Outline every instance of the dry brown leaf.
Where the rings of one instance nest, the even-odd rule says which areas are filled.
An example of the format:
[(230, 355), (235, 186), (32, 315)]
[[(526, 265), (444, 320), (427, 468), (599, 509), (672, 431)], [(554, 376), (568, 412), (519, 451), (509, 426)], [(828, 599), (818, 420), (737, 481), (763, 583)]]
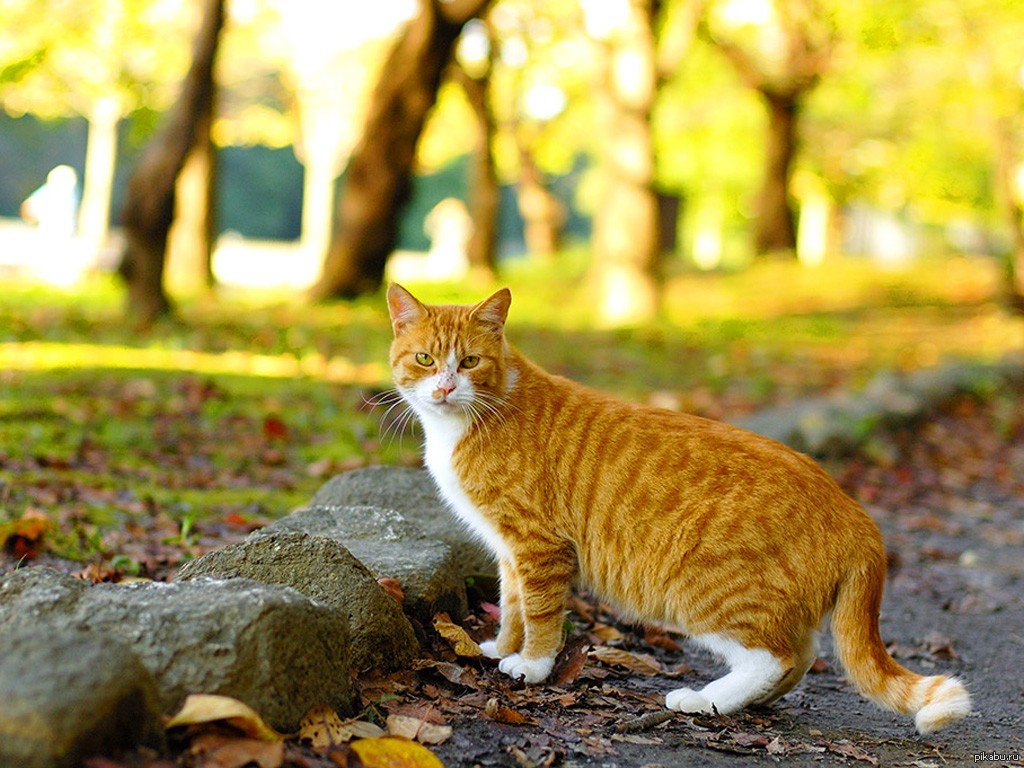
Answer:
[(583, 637), (572, 639), (557, 659), (551, 676), (552, 684), (556, 686), (562, 686), (575, 680), (579, 675), (585, 664), (589, 646)]
[(663, 628), (654, 626), (648, 626), (644, 628), (645, 633), (644, 642), (648, 645), (672, 652), (679, 652), (683, 649), (680, 644), (670, 636), (669, 632)]
[(431, 752), (420, 744), (400, 737), (386, 736), (380, 738), (364, 739), (354, 742), (349, 751), (358, 758), (359, 764), (365, 768), (444, 768), (442, 762)]
[(595, 623), (589, 632), (605, 643), (618, 642), (623, 640), (625, 636), (622, 632), (613, 626), (600, 623)]
[(619, 648), (613, 648), (605, 646), (598, 646), (591, 649), (590, 656), (606, 664), (624, 667), (630, 671), (645, 675), (653, 675), (661, 673), (662, 669), (660, 663), (653, 657), (646, 654), (635, 654)]
[(483, 653), (479, 646), (462, 627), (452, 622), (447, 613), (437, 613), (433, 619), (433, 625), (436, 631), (451, 645), (457, 656), (472, 658), (482, 657)]
[(323, 705), (311, 708), (301, 720), (298, 736), (300, 740), (307, 742), (315, 748), (323, 748), (347, 743), (357, 738), (373, 738), (383, 736), (386, 732), (378, 726), (367, 721), (354, 719), (342, 720), (335, 710)]
[(259, 768), (279, 768), (284, 760), (284, 745), (282, 741), (272, 742), (251, 738), (228, 737), (222, 734), (203, 734), (192, 741), (188, 752), (200, 759), (199, 764), (204, 768), (238, 768), (255, 765)]
[(389, 715), (387, 719), (387, 730), (390, 735), (404, 737), (424, 744), (437, 745), (447, 740), (453, 734), (450, 726), (432, 723), (422, 719), (403, 715)]
[(283, 741), (286, 737), (268, 725), (256, 711), (239, 700), (225, 696), (209, 694), (192, 694), (187, 697), (180, 710), (166, 722), (165, 728), (201, 725), (211, 723), (224, 723), (238, 730), (245, 736), (267, 742)]
[(491, 698), (486, 702), (485, 709), (485, 715), (490, 719), (498, 722), (515, 725), (524, 724), (535, 724), (535, 720), (511, 708), (500, 704), (496, 698)]
[(389, 577), (378, 578), (376, 582), (380, 585), (387, 595), (396, 601), (400, 606), (404, 603), (405, 595), (401, 583), (397, 579)]

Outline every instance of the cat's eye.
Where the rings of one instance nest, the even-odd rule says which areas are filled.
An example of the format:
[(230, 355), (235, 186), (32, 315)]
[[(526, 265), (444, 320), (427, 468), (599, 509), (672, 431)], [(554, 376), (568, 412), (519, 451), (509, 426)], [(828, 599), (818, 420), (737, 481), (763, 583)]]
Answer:
[(470, 369), (474, 368), (478, 365), (480, 361), (479, 357), (474, 355), (470, 355), (463, 358), (460, 362), (460, 368), (465, 369)]
[(432, 356), (426, 353), (420, 352), (421, 353), (416, 353), (415, 358), (416, 362), (421, 365), (427, 367), (432, 366), (434, 363)]

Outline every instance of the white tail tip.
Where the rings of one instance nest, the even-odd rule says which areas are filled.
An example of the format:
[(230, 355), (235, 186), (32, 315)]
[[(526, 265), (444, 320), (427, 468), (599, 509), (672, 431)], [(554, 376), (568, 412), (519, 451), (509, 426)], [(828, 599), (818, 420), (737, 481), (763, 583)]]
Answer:
[[(954, 677), (944, 678), (930, 693), (927, 703), (918, 710), (915, 717), (915, 725), (920, 734), (925, 735), (933, 732), (952, 722), (967, 716), (971, 710), (971, 702), (970, 695), (961, 681)], [(927, 678), (918, 684), (921, 685), (935, 678)]]

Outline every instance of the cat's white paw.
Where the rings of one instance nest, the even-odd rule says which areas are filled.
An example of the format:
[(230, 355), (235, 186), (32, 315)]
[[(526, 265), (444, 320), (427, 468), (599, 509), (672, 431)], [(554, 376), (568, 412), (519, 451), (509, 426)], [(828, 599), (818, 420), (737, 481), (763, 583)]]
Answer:
[(523, 658), (520, 654), (516, 653), (504, 658), (499, 664), (499, 670), (515, 679), (522, 679), (528, 683), (539, 683), (548, 677), (554, 665), (554, 657), (549, 657), (531, 660)]
[(501, 659), (502, 655), (498, 652), (496, 640), (489, 640), (479, 643), (479, 646), (485, 657), (493, 659)]
[(713, 704), (700, 693), (688, 688), (681, 688), (669, 692), (666, 696), (666, 708), (689, 713), (713, 713)]

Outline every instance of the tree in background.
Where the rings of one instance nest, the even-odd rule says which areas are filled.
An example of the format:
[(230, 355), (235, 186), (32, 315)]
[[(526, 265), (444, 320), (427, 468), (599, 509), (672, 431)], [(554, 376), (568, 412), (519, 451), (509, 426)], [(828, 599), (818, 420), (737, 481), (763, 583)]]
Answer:
[[(137, 325), (145, 326), (171, 311), (172, 305), (164, 287), (164, 271), (169, 231), (175, 218), (176, 184), (190, 154), (197, 149), (208, 153), (210, 145), (209, 133), (213, 111), (215, 89), (213, 68), (224, 18), (224, 0), (206, 0), (200, 27), (194, 40), (191, 65), (182, 85), (179, 97), (168, 114), (162, 129), (148, 145), (130, 179), (127, 199), (122, 213), (126, 242), (119, 271), (128, 289), (127, 313)], [(205, 252), (210, 253), (212, 226), (208, 223), (213, 209), (208, 206), (201, 235), (206, 237)], [(212, 185), (208, 176), (203, 196), (206, 202), (210, 202)]]
[(123, 118), (138, 109), (161, 109), (171, 83), (178, 81), (187, 64), (179, 46), (186, 30), (178, 8), (166, 5), (155, 6), (145, 0), (83, 0), (73, 3), (58, 3), (53, 0), (6, 0), (2, 6), (5, 27), (18, 32), (5, 40), (3, 70), (0, 76), (0, 99), (11, 113), (30, 112), (47, 120), (79, 113), (89, 124), (79, 222), (79, 230), (93, 258), (107, 239), (115, 172), (119, 126)]
[(757, 220), (754, 241), (756, 253), (765, 254), (780, 251), (796, 251), (795, 218), (791, 202), (790, 180), (797, 149), (801, 111), (807, 97), (828, 69), (834, 41), (829, 21), (815, 0), (761, 0), (757, 2), (740, 2), (736, 0), (720, 0), (711, 6), (702, 29), (704, 34), (730, 61), (745, 84), (759, 94), (767, 110), (768, 126), (765, 143), (765, 166), (761, 190), (757, 203)]
[(494, 63), (490, 32), (482, 21), (471, 21), (465, 27), (452, 67), (453, 77), (464, 90), (478, 126), (477, 144), (470, 162), (469, 175), (469, 212), (474, 226), (467, 248), (468, 260), (472, 270), (482, 276), (494, 277), (497, 266), (498, 218), (501, 196), (493, 148), (493, 144), (497, 127), (491, 100), (491, 77)]
[(319, 280), (311, 291), (315, 299), (352, 297), (378, 289), (382, 282), (386, 262), (398, 238), (398, 214), (409, 198), (417, 143), (459, 35), (466, 22), (481, 15), (491, 0), (421, 0), (420, 11), (402, 32), (383, 67), (371, 100), (367, 121), (361, 139), (349, 162), (347, 183), (340, 200), (335, 234)]
[(595, 98), (598, 102), (598, 161), (602, 174), (598, 206), (593, 222), (592, 241), (593, 258), (592, 271), (596, 285), (601, 318), (611, 324), (633, 323), (651, 318), (658, 305), (657, 279), (659, 250), (658, 233), (658, 203), (654, 188), (655, 171), (651, 117), (657, 86), (656, 49), (654, 31), (654, 5), (652, 0), (592, 0), (584, 4), (585, 24), (600, 53), (596, 56)]

